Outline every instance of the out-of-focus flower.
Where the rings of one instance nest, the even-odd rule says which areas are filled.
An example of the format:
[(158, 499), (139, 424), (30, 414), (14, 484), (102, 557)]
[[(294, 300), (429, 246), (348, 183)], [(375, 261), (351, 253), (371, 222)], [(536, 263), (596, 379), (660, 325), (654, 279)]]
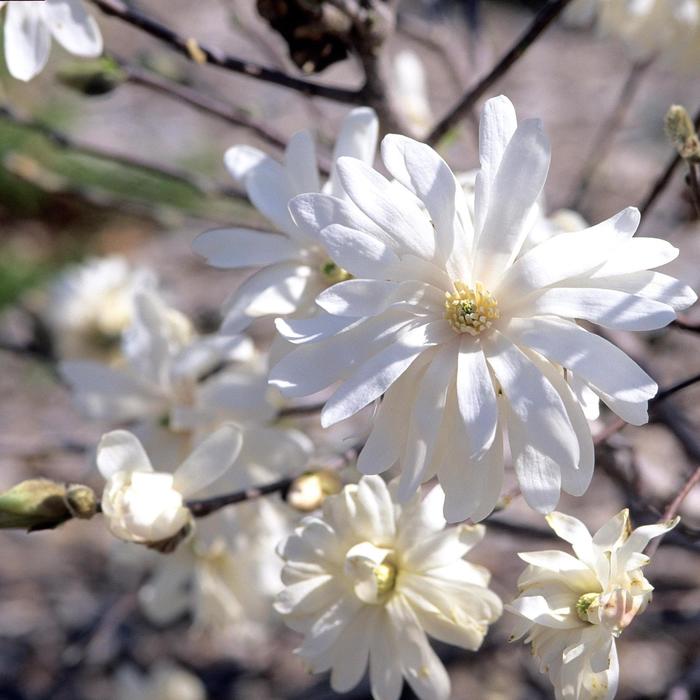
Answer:
[[(238, 288), (225, 305), (225, 318), (221, 330), (226, 333), (240, 333), (256, 318), (266, 316), (308, 315), (315, 310), (313, 300), (317, 294), (331, 284), (348, 277), (316, 237), (292, 220), (286, 205), (293, 196), (307, 192), (326, 192), (337, 197), (344, 197), (334, 164), (328, 182), (322, 186), (316, 161), (314, 141), (309, 131), (301, 131), (292, 137), (286, 150), (284, 163), (279, 163), (257, 149), (247, 146), (236, 146), (228, 150), (224, 161), (234, 179), (243, 182), (251, 202), (274, 227), (273, 231), (259, 231), (241, 228), (212, 230), (204, 233), (195, 240), (192, 248), (213, 266), (221, 268), (261, 267)], [(376, 115), (370, 108), (353, 109), (344, 120), (333, 154), (333, 164), (339, 156), (352, 156), (371, 164), (375, 156), (378, 127)], [(329, 218), (334, 217), (334, 212), (328, 211)]]
[(4, 27), (5, 58), (10, 74), (19, 80), (28, 81), (42, 71), (48, 61), (52, 37), (71, 54), (84, 57), (94, 57), (101, 54), (103, 46), (102, 38), (98, 25), (92, 16), (87, 13), (82, 0), (31, 0), (20, 2), (0, 2), (0, 8), (7, 4)]
[(123, 666), (117, 671), (115, 679), (114, 696), (117, 700), (206, 700), (206, 690), (199, 678), (184, 669), (169, 662), (160, 662), (145, 675), (130, 666)]
[(168, 544), (192, 523), (192, 515), (184, 503), (185, 498), (202, 491), (222, 476), (233, 464), (241, 448), (241, 433), (234, 425), (224, 425), (204, 440), (173, 473), (154, 471), (146, 452), (137, 438), (129, 432), (121, 430), (111, 432), (103, 436), (98, 446), (96, 458), (98, 467), (106, 481), (101, 503), (110, 530), (117, 538), (151, 546), (168, 548)]
[(156, 289), (157, 284), (155, 274), (148, 269), (131, 267), (125, 258), (115, 256), (92, 259), (82, 264), (72, 266), (63, 272), (49, 289), (46, 305), (42, 315), (51, 333), (57, 356), (63, 359), (96, 359), (109, 361), (119, 357), (122, 334), (132, 321), (134, 314), (134, 297), (139, 291)]
[(289, 206), (297, 221), (316, 234), (337, 263), (356, 277), (326, 289), (316, 300), (323, 311), (311, 320), (286, 320), (277, 326), (296, 347), (272, 368), (271, 381), (290, 397), (305, 396), (342, 381), (323, 409), (321, 420), (325, 427), (347, 418), (383, 396), (371, 432), (357, 463), (363, 473), (383, 472), (398, 463), (402, 470), (398, 491), (402, 500), (410, 497), (422, 483), (436, 474), (445, 490), (446, 520), (481, 519), (494, 509), (502, 484), (506, 435), (522, 492), (530, 506), (547, 513), (557, 505), (561, 489), (576, 496), (585, 493), (593, 472), (594, 455), (589, 425), (567, 379), (577, 376), (624, 420), (637, 425), (647, 422), (647, 402), (658, 390), (654, 381), (615, 345), (576, 324), (579, 319), (622, 330), (648, 330), (665, 326), (697, 298), (693, 291), (673, 278), (648, 270), (673, 260), (679, 251), (662, 239), (633, 239), (640, 213), (632, 207), (589, 229), (556, 235), (521, 253), (538, 214), (537, 203), (549, 169), (550, 149), (538, 119), (517, 124), (514, 107), (506, 97), (488, 100), (482, 117), (480, 136), (481, 169), (477, 177), (473, 217), (464, 193), (447, 165), (432, 148), (401, 136), (388, 135), (381, 144), (384, 163), (401, 188), (355, 158), (338, 159), (338, 176), (355, 208), (330, 195), (308, 194), (294, 198)]
[(404, 49), (397, 53), (394, 59), (394, 79), (392, 83), (392, 99), (397, 109), (416, 135), (421, 138), (427, 134), (433, 123), (434, 119), (428, 96), (426, 73), (422, 61), (414, 51)]
[(348, 691), (362, 679), (368, 664), (372, 695), (378, 700), (398, 700), (404, 677), (419, 698), (446, 699), (451, 694), (448, 674), (429, 644), (427, 636), (471, 650), (479, 649), (489, 625), (501, 615), (501, 600), (488, 587), (490, 572), (465, 561), (463, 557), (484, 536), (483, 526), (463, 526), (447, 529), (440, 514), (442, 493), (436, 488), (421, 502), (419, 495), (401, 507), (381, 478), (369, 476), (325, 501), (322, 517), (306, 517), (299, 528), (279, 548), (285, 563), (282, 575), (285, 586), (275, 605), (289, 626), (305, 636), (298, 653), (315, 673), (331, 670), (331, 686), (338, 692)]
[(622, 39), (633, 59), (643, 61), (659, 56), (662, 60), (687, 70), (695, 70), (700, 56), (700, 0), (576, 0), (566, 10), (564, 18), (574, 25), (589, 24), (595, 20), (601, 33)]
[(286, 499), (287, 503), (297, 510), (304, 512), (311, 512), (320, 508), (326, 498), (339, 492), (342, 488), (342, 482), (337, 472), (324, 469), (303, 473), (294, 480), (287, 492)]
[(666, 533), (676, 525), (679, 519), (632, 529), (626, 508), (600, 528), (592, 537), (584, 524), (575, 518), (554, 511), (546, 519), (558, 536), (572, 545), (575, 556), (556, 550), (518, 554), (529, 565), (518, 580), (519, 597), (505, 608), (519, 617), (512, 641), (527, 635), (525, 643), (531, 643), (533, 654), (539, 658), (541, 672), (548, 673), (558, 700), (612, 700), (617, 690), (619, 669), (615, 640), (637, 615), (643, 612), (651, 600), (652, 588), (640, 569), (650, 561), (642, 552), (650, 540)]

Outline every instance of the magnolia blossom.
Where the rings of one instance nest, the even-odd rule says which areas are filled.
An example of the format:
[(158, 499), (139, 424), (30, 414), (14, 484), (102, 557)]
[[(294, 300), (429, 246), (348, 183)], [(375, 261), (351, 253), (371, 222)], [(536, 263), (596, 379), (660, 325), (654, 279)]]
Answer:
[(123, 666), (116, 673), (114, 693), (115, 700), (206, 700), (206, 690), (199, 678), (182, 668), (167, 662), (160, 662), (145, 675), (130, 666)]
[(110, 531), (121, 539), (149, 545), (163, 545), (177, 536), (190, 524), (192, 517), (183, 500), (204, 489), (219, 478), (234, 462), (241, 448), (241, 433), (235, 426), (225, 424), (199, 445), (187, 459), (172, 473), (155, 471), (141, 443), (133, 434), (122, 430), (113, 431), (103, 436), (98, 446), (96, 458), (98, 467), (106, 482), (101, 502), (103, 513), (107, 519)]
[(463, 557), (484, 536), (483, 526), (463, 526), (447, 529), (439, 513), (442, 493), (436, 488), (422, 502), (418, 496), (400, 506), (380, 476), (368, 476), (325, 501), (322, 516), (305, 518), (298, 529), (279, 548), (285, 563), (282, 576), (285, 587), (274, 606), (291, 628), (305, 635), (298, 653), (315, 673), (331, 670), (331, 685), (338, 693), (350, 690), (362, 679), (368, 664), (372, 696), (377, 700), (399, 700), (404, 677), (420, 699), (449, 698), (450, 684), (446, 670), (430, 646), (426, 633), (441, 641), (474, 651), (480, 647), (489, 625), (501, 615), (501, 600), (488, 588), (490, 572), (465, 561)]
[(532, 653), (539, 658), (541, 672), (548, 673), (558, 700), (611, 700), (617, 691), (619, 670), (615, 640), (637, 615), (645, 610), (650, 601), (653, 588), (644, 576), (641, 568), (651, 561), (642, 552), (651, 539), (663, 535), (675, 526), (679, 519), (632, 529), (626, 508), (600, 528), (592, 537), (584, 524), (575, 518), (554, 511), (546, 519), (557, 535), (572, 545), (575, 556), (556, 550), (518, 554), (529, 565), (518, 580), (520, 596), (506, 608), (520, 617), (512, 640), (527, 635), (525, 642), (532, 644)]
[(335, 261), (356, 278), (331, 286), (316, 299), (323, 312), (310, 320), (283, 319), (276, 326), (297, 347), (272, 367), (271, 380), (289, 397), (306, 396), (341, 381), (320, 415), (325, 427), (347, 418), (384, 396), (357, 465), (363, 473), (378, 473), (400, 464), (399, 497), (406, 500), (426, 480), (437, 474), (445, 493), (446, 520), (483, 519), (495, 506), (502, 486), (505, 437), (523, 494), (530, 506), (547, 513), (557, 505), (561, 489), (578, 496), (584, 493), (592, 476), (594, 454), (590, 429), (570, 381), (576, 377), (623, 419), (637, 425), (647, 422), (647, 402), (657, 391), (655, 381), (614, 345), (575, 323), (581, 319), (614, 329), (647, 330), (663, 327), (696, 299), (694, 292), (668, 275), (648, 271), (675, 258), (679, 252), (665, 240), (634, 237), (640, 213), (631, 207), (592, 228), (556, 235), (522, 252), (533, 225), (550, 161), (550, 149), (538, 119), (518, 123), (510, 100), (501, 96), (486, 103), (480, 129), (481, 168), (477, 178), (473, 214), (451, 170), (431, 147), (397, 135), (384, 138), (381, 157), (399, 187), (357, 159), (341, 158), (336, 165), (339, 178), (352, 204), (326, 194), (307, 194), (294, 198), (289, 205), (298, 224), (321, 241)]
[(131, 267), (126, 259), (118, 256), (96, 258), (79, 265), (72, 266), (65, 270), (50, 287), (43, 317), (51, 332), (57, 356), (63, 359), (91, 359), (113, 360), (120, 356), (120, 347), (123, 333), (133, 320), (134, 312), (134, 297), (140, 291), (157, 289), (157, 281), (154, 273), (144, 268)]
[(83, 57), (96, 57), (102, 53), (103, 45), (102, 38), (98, 25), (92, 16), (87, 13), (82, 0), (38, 0), (12, 1), (8, 3), (3, 0), (0, 4), (0, 8), (7, 4), (4, 29), (5, 60), (11, 75), (19, 80), (28, 81), (42, 71), (48, 61), (52, 37), (65, 49), (72, 54)]
[[(193, 244), (194, 251), (206, 258), (210, 265), (221, 268), (261, 267), (238, 288), (226, 304), (222, 331), (236, 334), (246, 328), (253, 319), (265, 316), (305, 315), (313, 312), (315, 296), (332, 283), (347, 278), (347, 273), (336, 265), (320, 241), (294, 222), (287, 208), (287, 202), (295, 195), (307, 192), (325, 192), (339, 198), (344, 196), (334, 164), (328, 182), (322, 185), (318, 171), (313, 138), (308, 131), (301, 131), (292, 137), (287, 147), (283, 164), (277, 162), (257, 149), (247, 146), (236, 146), (228, 150), (224, 162), (234, 179), (243, 182), (251, 202), (272, 225), (273, 231), (260, 231), (242, 228), (213, 230), (200, 235)], [(333, 154), (333, 163), (339, 156), (353, 156), (368, 164), (373, 162), (376, 149), (378, 125), (374, 111), (365, 107), (352, 110), (344, 120)]]
[(601, 33), (623, 39), (634, 60), (648, 60), (659, 55), (667, 61), (689, 70), (695, 70), (700, 56), (700, 0), (576, 0), (566, 9), (565, 18), (573, 25), (589, 24), (595, 21)]

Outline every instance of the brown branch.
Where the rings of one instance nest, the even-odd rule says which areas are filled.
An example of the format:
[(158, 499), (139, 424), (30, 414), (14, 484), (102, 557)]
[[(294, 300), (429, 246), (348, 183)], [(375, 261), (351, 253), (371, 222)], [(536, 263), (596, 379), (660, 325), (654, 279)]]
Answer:
[(700, 182), (699, 182), (696, 168), (696, 164), (690, 161), (687, 161), (688, 169), (688, 182), (690, 190), (692, 203), (695, 211), (696, 217), (700, 217)]
[[(639, 207), (642, 218), (648, 213), (670, 182), (676, 169), (683, 160), (680, 154), (676, 152), (659, 175), (650, 188)], [(700, 110), (698, 110), (693, 119), (696, 128), (700, 128)]]
[(467, 115), (484, 93), (492, 87), (523, 55), (526, 51), (559, 15), (572, 0), (552, 0), (543, 7), (536, 16), (527, 30), (486, 76), (461, 98), (457, 104), (439, 121), (427, 138), (427, 143), (434, 145), (440, 141), (460, 119)]
[(676, 319), (670, 324), (673, 327), (686, 331), (696, 333), (700, 333), (700, 322), (695, 322), (690, 320), (686, 315), (682, 314), (678, 314)]
[(283, 72), (240, 59), (216, 48), (203, 45), (191, 37), (184, 37), (172, 29), (140, 11), (130, 7), (121, 0), (92, 0), (106, 15), (115, 17), (167, 44), (170, 48), (196, 63), (205, 63), (259, 80), (297, 91), (308, 96), (315, 96), (349, 104), (361, 104), (366, 102), (364, 89), (356, 90), (324, 85), (291, 76)]

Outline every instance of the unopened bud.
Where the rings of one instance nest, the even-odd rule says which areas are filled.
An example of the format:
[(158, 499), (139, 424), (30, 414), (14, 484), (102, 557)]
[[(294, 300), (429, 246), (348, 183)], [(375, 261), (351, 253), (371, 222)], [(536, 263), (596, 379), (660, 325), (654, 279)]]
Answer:
[(680, 105), (673, 105), (669, 109), (665, 117), (665, 128), (668, 136), (682, 158), (694, 162), (700, 162), (700, 142), (692, 120), (686, 109)]
[(303, 512), (310, 512), (320, 507), (327, 496), (339, 493), (342, 488), (342, 482), (335, 471), (323, 470), (306, 472), (295, 479), (292, 483), (286, 495), (287, 502), (294, 508)]
[(57, 75), (60, 82), (84, 95), (93, 96), (106, 94), (114, 90), (127, 80), (127, 74), (116, 61), (108, 57), (102, 57), (93, 60), (74, 62), (60, 70)]
[(20, 483), (0, 495), (0, 528), (17, 528), (35, 531), (55, 528), (73, 517), (88, 518), (93, 516), (96, 510), (96, 499), (93, 491), (84, 485), (67, 486), (47, 479), (32, 479)]

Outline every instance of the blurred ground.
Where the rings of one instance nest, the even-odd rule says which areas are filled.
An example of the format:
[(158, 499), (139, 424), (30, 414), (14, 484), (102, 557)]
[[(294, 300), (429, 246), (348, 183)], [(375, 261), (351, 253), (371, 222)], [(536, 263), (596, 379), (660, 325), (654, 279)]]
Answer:
[[(54, 533), (0, 535), (0, 699), (75, 700), (111, 697), (110, 675), (126, 660), (143, 667), (168, 654), (203, 677), (212, 698), (331, 698), (326, 680), (308, 677), (291, 654), (297, 638), (281, 629), (265, 648), (243, 648), (235, 633), (224, 642), (186, 634), (187, 621), (162, 631), (146, 623), (134, 603), (139, 574), (116, 566), (110, 556), (112, 541), (98, 522), (69, 524)], [(223, 221), (255, 220), (254, 214), (232, 199), (204, 198), (182, 185), (82, 158), (77, 163), (45, 141), (0, 119), (0, 303), (0, 338), (22, 341), (24, 330), (15, 304), (70, 259), (118, 251), (156, 268), (178, 306), (191, 314), (216, 309), (233, 286), (234, 275), (204, 267), (188, 250), (194, 235)], [(36, 117), (86, 143), (229, 184), (220, 158), (228, 145), (246, 142), (270, 149), (247, 131), (228, 126), (129, 84), (102, 98), (79, 98), (52, 80), (52, 74), (66, 57), (56, 50), (47, 72), (27, 86), (3, 76), (0, 89), (14, 111)], [(515, 103), (520, 118), (542, 117), (554, 150), (546, 194), (550, 210), (571, 204), (581, 169), (603, 118), (610, 112), (631, 67), (620, 44), (553, 25), (496, 87)], [(700, 692), (700, 559), (698, 552), (665, 542), (646, 574), (658, 590), (651, 608), (621, 638), (621, 698), (688, 700)], [(70, 444), (93, 445), (102, 428), (79, 419), (66, 393), (41, 364), (0, 351), (0, 490), (36, 474), (100, 484), (83, 455), (71, 452)], [(595, 222), (630, 204), (638, 204), (671, 154), (662, 130), (663, 114), (674, 101), (696, 110), (700, 101), (700, 77), (685, 78), (653, 64), (646, 72), (628, 114), (579, 211)], [(430, 46), (399, 31), (390, 42), (389, 55), (406, 46), (416, 50), (427, 67), (432, 105), (437, 117), (507, 49), (529, 21), (532, 13), (515, 3), (484, 2), (478, 43), (457, 15), (427, 19), (419, 2), (405, 2), (406, 12), (421, 13), (434, 41)], [(323, 100), (306, 101), (276, 86), (186, 63), (118, 21), (100, 18), (107, 44), (186, 79), (195, 78), (202, 89), (242, 107), (286, 136), (311, 125), (327, 148), (346, 109)], [(614, 441), (613, 465), (638, 471), (642, 493), (655, 503), (667, 503), (698, 459), (699, 389), (690, 389), (656, 414), (657, 422), (642, 429), (626, 428)], [(282, 41), (256, 18), (252, 1), (143, 0), (139, 5), (185, 32), (244, 57), (293, 71)], [(552, 697), (547, 681), (536, 672), (525, 647), (505, 645), (509, 629), (507, 616), (493, 628), (480, 655), (442, 648), (452, 674), (455, 698), (519, 700)], [(700, 289), (700, 227), (693, 221), (680, 173), (641, 226), (643, 234), (665, 237), (681, 249), (681, 256), (665, 270)], [(643, 361), (663, 386), (700, 371), (697, 337), (673, 329), (648, 336), (616, 338), (626, 350)], [(560, 546), (539, 537), (527, 538), (495, 525), (473, 556), (494, 572), (494, 589), (508, 601), (521, 566), (512, 551)], [(562, 498), (561, 509), (584, 519), (593, 529), (631, 500), (600, 468), (585, 499)], [(456, 171), (477, 166), (473, 127), (467, 121), (442, 152)], [(348, 60), (325, 71), (321, 78), (333, 84), (358, 84), (359, 68)], [(542, 528), (543, 522), (517, 500), (496, 520)], [(700, 528), (700, 490), (695, 489), (681, 511), (689, 528)], [(17, 177), (17, 153), (37, 164), (30, 177)], [(63, 181), (46, 193), (46, 180), (58, 172)], [(360, 686), (348, 697), (365, 697), (368, 689)], [(256, 334), (264, 339), (270, 330), (263, 326)]]

